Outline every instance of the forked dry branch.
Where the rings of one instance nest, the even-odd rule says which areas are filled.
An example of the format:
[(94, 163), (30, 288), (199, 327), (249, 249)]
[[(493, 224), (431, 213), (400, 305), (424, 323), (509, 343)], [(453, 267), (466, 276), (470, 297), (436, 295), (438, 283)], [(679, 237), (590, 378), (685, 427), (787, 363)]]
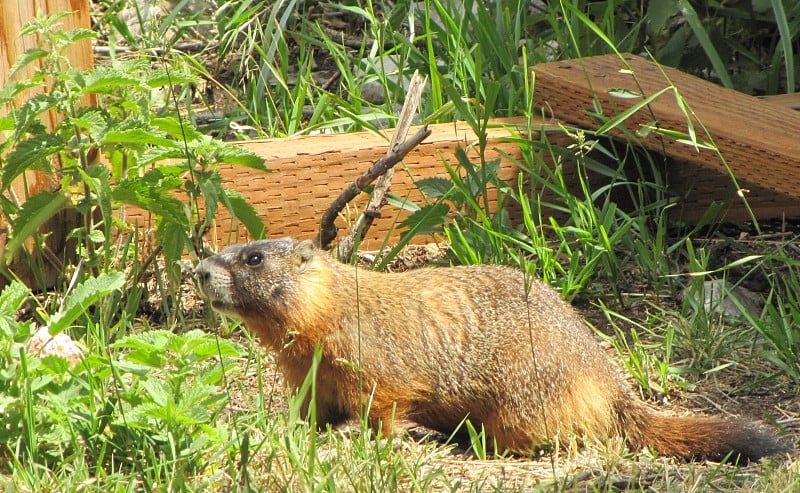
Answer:
[(380, 217), (380, 208), (385, 204), (395, 166), (413, 149), (428, 137), (432, 133), (426, 124), (409, 139), (405, 140), (414, 115), (418, 107), (422, 91), (427, 80), (416, 71), (411, 80), (404, 105), (398, 118), (398, 123), (389, 145), (389, 150), (385, 156), (377, 161), (363, 174), (342, 191), (322, 216), (318, 238), (320, 248), (328, 249), (339, 233), (334, 221), (346, 205), (377, 179), (371, 199), (365, 209), (354, 224), (350, 234), (339, 243), (339, 258), (350, 258), (359, 239), (364, 237), (376, 217)]

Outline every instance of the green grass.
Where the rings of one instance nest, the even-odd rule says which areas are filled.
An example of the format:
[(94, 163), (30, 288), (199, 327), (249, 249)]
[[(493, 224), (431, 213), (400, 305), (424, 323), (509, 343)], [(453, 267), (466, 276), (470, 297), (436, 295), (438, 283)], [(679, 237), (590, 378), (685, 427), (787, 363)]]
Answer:
[[(492, 456), (479, 430), (471, 429), (467, 445), (416, 434), (377, 440), (363, 421), (344, 429), (315, 431), (312, 417), (300, 412), (300, 395), (286, 399), (274, 364), (234, 322), (208, 317), (200, 322), (182, 310), (177, 260), (188, 249), (202, 250), (199, 240), (218, 203), (243, 217), (253, 232), (259, 224), (237, 195), (222, 190), (214, 172), (216, 161), (260, 166), (185, 125), (191, 83), (216, 76), (213, 66), (172, 51), (192, 21), (175, 10), (135, 38), (114, 15), (120, 5), (111, 5), (104, 17), (114, 28), (109, 42), (166, 50), (158, 59), (111, 62), (110, 70), (93, 72), (94, 90), (104, 86), (101, 111), (80, 113), (73, 104), (82, 94), (84, 80), (47, 59), (64, 98), (38, 99), (2, 120), (3, 215), (14, 225), (4, 256), (20, 250), (45, 217), (62, 208), (77, 209), (86, 227), (74, 231), (81, 268), (65, 268), (51, 302), (14, 283), (0, 294), (0, 486), (8, 490), (55, 491), (616, 491), (621, 489), (671, 491), (792, 491), (800, 487), (796, 462), (770, 462), (739, 468), (709, 464), (680, 464), (625, 450), (619, 440), (556, 450), (553, 456), (526, 458)], [(447, 242), (454, 263), (511, 263), (546, 281), (584, 308), (643, 397), (691, 408), (717, 406), (737, 414), (742, 402), (767, 419), (781, 419), (774, 406), (761, 410), (747, 393), (761, 388), (792, 394), (800, 378), (800, 264), (792, 248), (797, 239), (757, 240), (748, 254), (716, 262), (710, 235), (719, 225), (711, 221), (689, 231), (668, 223), (666, 212), (676, 201), (667, 192), (658, 157), (645, 151), (633, 134), (618, 142), (605, 137), (626, 115), (596, 114), (599, 129), (548, 128), (532, 140), (523, 131), (509, 138), (523, 149), (518, 180), (507, 184), (497, 177), (498, 162), (459, 153), (456, 162), (442, 163), (448, 178), (418, 183), (426, 198), (406, 223), (401, 247), (419, 231), (433, 232)], [(549, 2), (545, 11), (528, 10), (528, 1), (426, 0), (422, 2), (345, 2), (324, 6), (364, 29), (347, 46), (326, 27), (316, 2), (224, 2), (211, 17), (193, 16), (219, 29), (219, 62), (232, 68), (229, 80), (217, 80), (239, 103), (230, 120), (269, 137), (332, 130), (372, 129), (391, 123), (404, 95), (403, 84), (417, 68), (431, 81), (419, 113), (422, 121), (466, 120), (481, 136), (494, 116), (527, 115), (535, 131), (534, 81), (526, 67), (546, 60), (609, 52), (649, 50), (662, 59), (698, 73), (712, 68), (721, 82), (746, 90), (774, 92), (796, 84), (798, 6), (761, 2), (755, 24), (775, 23), (768, 39), (758, 38), (738, 2), (723, 12), (686, 2), (643, 8), (639, 2)], [(766, 308), (737, 326), (724, 325), (679, 297), (684, 286), (699, 292), (705, 279), (734, 275), (741, 282), (766, 278)], [(155, 288), (143, 289), (138, 236), (112, 218), (120, 202), (148, 206), (159, 218), (158, 240), (167, 264), (152, 263)], [(55, 153), (67, 164), (63, 172), (81, 191), (49, 193), (19, 208), (7, 191), (8, 180), (26, 169), (49, 169)], [(29, 354), (25, 342), (42, 325), (77, 340), (85, 356), (73, 367), (60, 357)], [(688, 124), (665, 135), (715, 145), (711, 136), (683, 102)], [(341, 82), (326, 88), (312, 78), (314, 64), (329, 55)], [(36, 123), (35, 115), (53, 107), (68, 117), (58, 133), (46, 134)], [(146, 296), (167, 316), (156, 326), (140, 315)], [(372, 104), (363, 98), (363, 84), (377, 80), (386, 102)], [(112, 165), (108, 172), (87, 158), (97, 145)], [(186, 210), (171, 199), (175, 190), (186, 190), (193, 200)], [(155, 86), (179, 89), (171, 98), (154, 101)], [(766, 45), (773, 64), (766, 70), (757, 63)], [(738, 27), (745, 35), (734, 42), (719, 35)], [(401, 70), (396, 80), (382, 71), (389, 60)], [(570, 138), (573, 145), (558, 147), (550, 141), (553, 134)], [(2, 105), (22, 88), (9, 86), (0, 95)], [(70, 40), (51, 35), (52, 54)], [(625, 196), (633, 207), (619, 208), (611, 193)], [(212, 212), (202, 216), (196, 202), (201, 195)], [(500, 208), (489, 207), (489, 197), (498, 192)], [(158, 136), (157, 145), (145, 146), (145, 134)], [(166, 157), (181, 160), (179, 165), (162, 166)], [(512, 209), (522, 214), (520, 223), (510, 221)]]

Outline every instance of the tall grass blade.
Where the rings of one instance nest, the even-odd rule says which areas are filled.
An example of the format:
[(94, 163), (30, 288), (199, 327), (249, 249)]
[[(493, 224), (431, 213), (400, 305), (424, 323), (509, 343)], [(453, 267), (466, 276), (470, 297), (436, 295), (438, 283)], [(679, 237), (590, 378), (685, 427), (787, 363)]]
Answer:
[(772, 7), (780, 36), (780, 46), (783, 52), (784, 61), (786, 73), (786, 93), (794, 92), (796, 87), (794, 63), (794, 53), (792, 39), (792, 35), (782, 0), (771, 0)]
[(700, 44), (704, 50), (722, 84), (728, 88), (733, 88), (734, 85), (727, 68), (710, 37), (704, 27), (701, 20), (689, 1), (685, 0), (678, 0), (678, 4), (681, 13), (690, 26)]
[(607, 121), (596, 130), (596, 135), (603, 135), (622, 124), (625, 121), (640, 110), (646, 107), (661, 95), (673, 89), (673, 86), (668, 86), (639, 102)]

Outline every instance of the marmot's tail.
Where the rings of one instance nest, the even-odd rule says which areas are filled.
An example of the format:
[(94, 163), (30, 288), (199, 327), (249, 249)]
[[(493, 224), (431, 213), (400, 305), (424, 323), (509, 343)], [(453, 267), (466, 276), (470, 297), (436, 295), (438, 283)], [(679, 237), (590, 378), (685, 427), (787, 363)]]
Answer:
[(779, 438), (775, 431), (760, 424), (743, 420), (696, 416), (674, 417), (662, 415), (637, 403), (627, 402), (618, 407), (618, 414), (622, 431), (633, 449), (649, 447), (661, 455), (691, 460), (706, 459), (716, 461), (743, 462), (756, 461), (763, 457), (792, 451), (793, 447), (787, 442)]

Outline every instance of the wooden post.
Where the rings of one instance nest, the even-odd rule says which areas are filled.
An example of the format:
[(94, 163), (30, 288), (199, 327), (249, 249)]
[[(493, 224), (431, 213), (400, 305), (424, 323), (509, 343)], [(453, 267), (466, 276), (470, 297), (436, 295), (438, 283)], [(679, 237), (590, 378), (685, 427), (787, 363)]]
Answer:
[[(64, 30), (80, 28), (91, 28), (90, 7), (89, 0), (0, 0), (0, 85), (4, 85), (9, 81), (10, 68), (19, 57), (29, 49), (37, 47), (41, 37), (37, 35), (20, 36), (21, 29), (37, 15), (52, 15), (65, 12), (72, 12), (60, 20)], [(92, 41), (87, 39), (68, 47), (65, 54), (74, 68), (89, 69), (94, 67)], [(29, 78), (37, 67), (32, 63), (17, 74), (14, 79), (21, 80)], [(59, 123), (55, 114), (48, 114), (43, 122), (50, 131)], [(32, 89), (21, 95), (16, 104), (21, 104), (39, 91)], [(0, 108), (1, 115), (4, 109)]]
[[(37, 47), (41, 36), (35, 35), (20, 36), (21, 29), (37, 15), (47, 16), (65, 12), (71, 12), (59, 21), (62, 29), (91, 28), (89, 0), (0, 0), (0, 88), (9, 82), (11, 68), (17, 59), (29, 49)], [(16, 180), (11, 187), (14, 200), (24, 201), (25, 197), (44, 190), (55, 190), (59, 185), (59, 177), (40, 171), (27, 171), (23, 179)], [(62, 258), (66, 236), (78, 223), (74, 213), (69, 218), (66, 214), (57, 216), (44, 227), (49, 234), (46, 245), (54, 255), (50, 258)], [(84, 69), (93, 68), (93, 50), (91, 40), (87, 39), (68, 47), (65, 53), (73, 67)], [(44, 285), (51, 286), (58, 278), (60, 265), (44, 260), (45, 274)], [(33, 274), (26, 268), (26, 262), (15, 262), (12, 269), (24, 281), (30, 285), (34, 285)], [(51, 112), (41, 115), (42, 122), (48, 130), (53, 131), (60, 121), (56, 113)], [(27, 80), (39, 66), (33, 63), (13, 75), (15, 80)], [(40, 91), (38, 87), (23, 92), (13, 103), (17, 108)], [(4, 245), (6, 230), (5, 218), (0, 215), (0, 245)], [(7, 114), (7, 108), (0, 106), (0, 116)], [(5, 279), (0, 278), (0, 286), (5, 285)], [(95, 101), (86, 101), (85, 104), (91, 104)]]

